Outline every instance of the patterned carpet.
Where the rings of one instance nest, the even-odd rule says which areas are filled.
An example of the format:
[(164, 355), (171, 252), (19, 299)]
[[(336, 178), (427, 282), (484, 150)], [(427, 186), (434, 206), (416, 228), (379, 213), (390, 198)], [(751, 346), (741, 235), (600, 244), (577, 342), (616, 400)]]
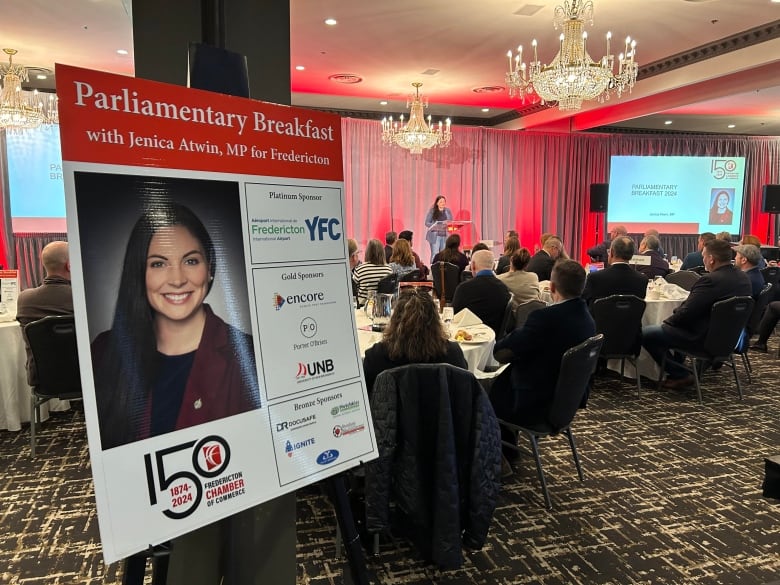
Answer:
[[(543, 441), (542, 452), (554, 509), (546, 511), (531, 457), (523, 457), (502, 492), (486, 548), (468, 553), (462, 569), (442, 573), (426, 565), (403, 537), (382, 543), (380, 556), (367, 559), (372, 582), (384, 584), (616, 584), (780, 584), (780, 501), (762, 499), (763, 457), (780, 453), (780, 362), (773, 355), (753, 354), (754, 384), (745, 387), (745, 401), (738, 402), (729, 369), (704, 375), (704, 406), (699, 406), (691, 393), (645, 390), (639, 399), (631, 385), (612, 379), (598, 381), (588, 409), (579, 413), (574, 428), (587, 480), (579, 483), (565, 438)], [(42, 428), (39, 457), (33, 462), (28, 457), (29, 432), (0, 432), (0, 583), (11, 585), (113, 584), (122, 581), (119, 563), (105, 568), (101, 559), (82, 412), (57, 413)], [(298, 582), (313, 585), (348, 583), (346, 561), (335, 558), (333, 510), (316, 487), (298, 493)]]

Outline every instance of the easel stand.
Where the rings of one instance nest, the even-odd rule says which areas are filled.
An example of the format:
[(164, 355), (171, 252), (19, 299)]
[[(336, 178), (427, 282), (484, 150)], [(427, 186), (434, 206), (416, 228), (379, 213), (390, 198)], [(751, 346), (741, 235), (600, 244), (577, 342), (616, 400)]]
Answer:
[(327, 479), (329, 491), (343, 539), (353, 583), (357, 585), (369, 585), (364, 554), (348, 497), (345, 477), (340, 474)]

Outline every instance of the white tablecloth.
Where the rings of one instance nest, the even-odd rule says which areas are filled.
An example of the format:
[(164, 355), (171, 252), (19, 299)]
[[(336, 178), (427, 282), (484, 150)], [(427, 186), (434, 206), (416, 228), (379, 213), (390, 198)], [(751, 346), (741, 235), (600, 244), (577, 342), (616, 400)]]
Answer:
[[(22, 422), (30, 421), (30, 400), (31, 390), (26, 377), (26, 354), (20, 326), (17, 321), (0, 323), (0, 430), (20, 431)], [(68, 410), (69, 402), (52, 400), (49, 404), (51, 410)], [(41, 408), (41, 416), (44, 420), (48, 416), (49, 409), (45, 403)]]
[[(463, 328), (475, 337), (475, 342), (465, 342), (460, 344), (462, 350), (470, 371), (484, 370), (488, 364), (492, 364), (492, 353), (495, 342), (495, 332), (489, 327), (483, 324)], [(365, 355), (366, 350), (382, 339), (382, 334), (378, 332), (367, 331), (362, 328), (371, 326), (371, 321), (361, 309), (355, 312), (358, 329), (358, 339), (361, 356)]]
[[(667, 299), (645, 299), (646, 303), (646, 307), (642, 319), (642, 326), (655, 325), (660, 325), (664, 320), (670, 316), (677, 307), (681, 305), (684, 299), (675, 300)], [(637, 363), (640, 374), (645, 377), (654, 380), (658, 380), (660, 375), (660, 368), (643, 347), (638, 358)], [(636, 379), (636, 372), (633, 366), (626, 360), (624, 376)], [(616, 372), (620, 372), (620, 360), (608, 360), (608, 368)]]

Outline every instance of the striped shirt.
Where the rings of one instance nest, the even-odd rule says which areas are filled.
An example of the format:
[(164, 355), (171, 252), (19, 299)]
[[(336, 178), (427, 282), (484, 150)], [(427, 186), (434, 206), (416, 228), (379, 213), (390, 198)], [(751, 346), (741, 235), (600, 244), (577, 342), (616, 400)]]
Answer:
[(365, 302), (369, 292), (377, 290), (379, 281), (392, 273), (390, 266), (386, 265), (378, 265), (366, 262), (359, 265), (353, 270), (353, 281), (358, 285), (358, 301), (362, 306)]

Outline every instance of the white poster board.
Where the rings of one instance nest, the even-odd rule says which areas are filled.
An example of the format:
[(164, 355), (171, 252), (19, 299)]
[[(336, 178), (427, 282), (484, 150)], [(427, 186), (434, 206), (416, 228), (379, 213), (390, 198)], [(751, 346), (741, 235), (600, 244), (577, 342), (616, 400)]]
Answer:
[(7, 322), (15, 320), (17, 312), (17, 302), (19, 294), (19, 279), (18, 270), (0, 270), (0, 322)]
[(352, 305), (344, 217), (340, 122), (336, 116), (58, 65), (57, 80), (74, 297), (87, 426), (104, 558), (108, 563), (377, 457)]

